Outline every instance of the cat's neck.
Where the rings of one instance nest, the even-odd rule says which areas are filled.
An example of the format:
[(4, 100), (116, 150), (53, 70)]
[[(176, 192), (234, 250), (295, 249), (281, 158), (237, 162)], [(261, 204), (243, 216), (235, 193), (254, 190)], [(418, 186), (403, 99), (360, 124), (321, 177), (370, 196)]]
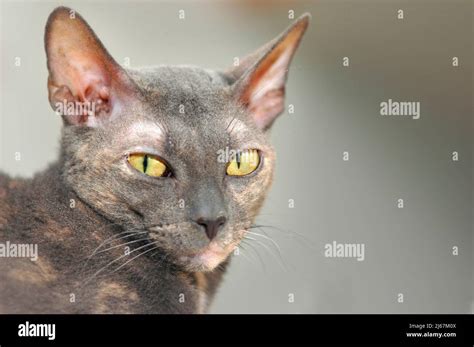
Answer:
[(71, 223), (77, 222), (80, 225), (90, 225), (96, 230), (113, 224), (87, 204), (81, 200), (71, 187), (65, 181), (63, 175), (63, 164), (59, 162), (49, 167), (48, 169), (38, 175), (31, 181), (35, 189), (42, 192), (43, 200), (48, 209), (48, 216), (58, 221), (67, 221)]
[(59, 161), (30, 179), (4, 178), (0, 181), (0, 191), (4, 197), (7, 208), (4, 218), (8, 223), (9, 229), (13, 231), (32, 230), (32, 233), (23, 233), (23, 237), (32, 238), (38, 240), (42, 239), (56, 243), (60, 243), (66, 239), (72, 248), (74, 242), (84, 242), (87, 234), (98, 239), (107, 237), (116, 232), (118, 227), (102, 216), (80, 199), (64, 180), (62, 174), (62, 165)]

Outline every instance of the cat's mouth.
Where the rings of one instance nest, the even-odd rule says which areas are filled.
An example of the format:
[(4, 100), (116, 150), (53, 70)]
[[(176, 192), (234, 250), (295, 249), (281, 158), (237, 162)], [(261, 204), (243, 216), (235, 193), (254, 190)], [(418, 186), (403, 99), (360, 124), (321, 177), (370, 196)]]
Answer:
[(215, 243), (210, 243), (208, 247), (200, 251), (187, 254), (188, 255), (181, 256), (180, 261), (187, 263), (189, 267), (196, 271), (211, 271), (221, 264), (228, 256), (230, 252), (228, 248), (224, 248)]
[[(149, 228), (150, 232), (150, 238), (163, 245), (163, 249), (171, 256), (169, 260), (182, 269), (189, 272), (208, 272), (213, 270), (226, 261), (230, 254), (235, 250), (247, 231), (247, 228), (241, 228), (231, 231), (220, 237), (215, 238), (211, 242), (207, 242), (203, 245), (204, 242), (200, 243), (200, 247), (192, 247), (198, 242), (192, 239), (186, 242), (167, 244), (168, 239), (163, 236), (164, 232), (163, 226), (154, 226)], [(176, 225), (176, 228), (180, 227), (180, 232), (184, 225)]]

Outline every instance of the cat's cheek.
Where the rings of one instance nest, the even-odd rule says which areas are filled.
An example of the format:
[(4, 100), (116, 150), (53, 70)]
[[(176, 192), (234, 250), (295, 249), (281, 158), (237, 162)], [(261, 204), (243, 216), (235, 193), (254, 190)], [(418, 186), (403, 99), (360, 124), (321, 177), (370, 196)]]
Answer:
[(246, 222), (251, 222), (252, 224), (262, 207), (270, 189), (273, 178), (273, 163), (274, 155), (267, 155), (265, 159), (264, 164), (257, 176), (243, 185), (238, 187), (238, 191), (236, 194), (240, 210), (244, 212), (248, 219)]
[(273, 156), (269, 157), (262, 158), (263, 161), (260, 168), (256, 172), (244, 177), (227, 177), (227, 185), (232, 195), (237, 198), (237, 200), (248, 205), (253, 200), (257, 200), (261, 198), (264, 198), (273, 180)]

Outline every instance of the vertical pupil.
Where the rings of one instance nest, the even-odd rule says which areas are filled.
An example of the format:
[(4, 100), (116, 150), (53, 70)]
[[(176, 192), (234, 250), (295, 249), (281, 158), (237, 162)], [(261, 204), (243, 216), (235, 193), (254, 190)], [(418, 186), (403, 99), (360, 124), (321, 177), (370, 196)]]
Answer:
[(145, 172), (147, 171), (148, 161), (148, 157), (149, 156), (145, 155), (143, 161), (143, 171)]
[(237, 168), (240, 169), (241, 159), (241, 152), (239, 152), (241, 151), (237, 152), (236, 157)]

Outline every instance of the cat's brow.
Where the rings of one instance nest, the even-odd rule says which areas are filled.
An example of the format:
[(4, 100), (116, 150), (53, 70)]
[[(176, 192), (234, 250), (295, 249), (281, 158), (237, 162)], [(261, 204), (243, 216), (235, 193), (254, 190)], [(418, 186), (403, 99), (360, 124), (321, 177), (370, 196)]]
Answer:
[(143, 121), (139, 122), (136, 122), (131, 125), (129, 129), (129, 134), (132, 136), (138, 136), (142, 137), (151, 138), (158, 140), (164, 141), (166, 136), (166, 128), (159, 124), (155, 122), (147, 121)]
[(247, 129), (246, 125), (241, 121), (235, 117), (230, 120), (226, 129), (226, 130), (228, 134), (232, 134), (235, 131), (239, 132), (244, 130)]

